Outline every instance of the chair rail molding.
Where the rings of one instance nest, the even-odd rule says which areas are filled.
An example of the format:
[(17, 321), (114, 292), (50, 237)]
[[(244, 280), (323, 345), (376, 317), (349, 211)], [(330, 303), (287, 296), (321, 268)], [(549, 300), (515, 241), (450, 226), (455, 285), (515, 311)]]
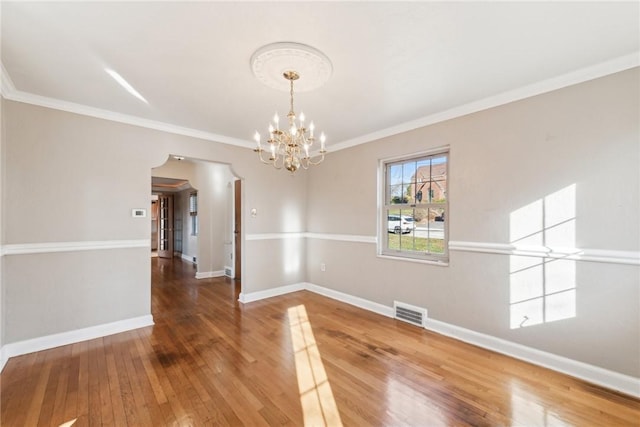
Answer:
[(6, 256), (11, 255), (37, 254), (44, 253), (68, 252), (102, 250), (109, 249), (139, 248), (146, 248), (151, 246), (150, 239), (140, 239), (136, 240), (116, 240), (94, 241), (56, 242), (35, 243), (13, 244), (8, 244), (1, 246), (2, 255)]

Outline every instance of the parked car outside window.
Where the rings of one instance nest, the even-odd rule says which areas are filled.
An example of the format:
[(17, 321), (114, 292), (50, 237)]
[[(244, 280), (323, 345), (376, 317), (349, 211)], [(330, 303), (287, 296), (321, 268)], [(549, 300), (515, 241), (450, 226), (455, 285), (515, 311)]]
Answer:
[(415, 222), (412, 217), (396, 215), (388, 215), (388, 231), (397, 234), (403, 234), (412, 232), (415, 228)]

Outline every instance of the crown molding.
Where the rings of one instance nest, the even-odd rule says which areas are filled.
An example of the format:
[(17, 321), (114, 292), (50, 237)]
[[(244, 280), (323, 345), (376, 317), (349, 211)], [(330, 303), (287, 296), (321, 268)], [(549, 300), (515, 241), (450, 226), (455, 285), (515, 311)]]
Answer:
[[(327, 146), (327, 152), (334, 152), (452, 119), (481, 111), (591, 80), (640, 66), (640, 51), (630, 54), (519, 88), (479, 100), (421, 118), (383, 129), (358, 137)], [(201, 139), (251, 149), (255, 148), (253, 142), (227, 136), (120, 113), (33, 94), (17, 90), (4, 66), (0, 62), (1, 70), (1, 93), (5, 99), (98, 118)]]
[(210, 141), (230, 145), (238, 146), (244, 148), (254, 148), (255, 144), (248, 141), (186, 127), (179, 126), (163, 122), (138, 117), (60, 100), (27, 93), (17, 90), (4, 97), (10, 100), (44, 107), (92, 117), (136, 126)]
[(640, 51), (635, 53), (620, 57), (568, 73), (479, 100), (421, 118), (383, 129), (358, 137), (327, 146), (327, 152), (333, 152), (352, 147), (441, 122), (503, 105), (591, 80), (640, 66)]
[(0, 92), (3, 97), (7, 98), (9, 94), (15, 92), (15, 87), (11, 79), (2, 62), (0, 60)]
[(143, 118), (135, 116), (97, 108), (62, 100), (33, 94), (17, 90), (4, 66), (1, 63), (1, 92), (3, 97), (8, 100), (59, 110), (82, 115), (141, 127), (220, 143), (253, 149), (255, 144), (249, 141), (172, 124)]

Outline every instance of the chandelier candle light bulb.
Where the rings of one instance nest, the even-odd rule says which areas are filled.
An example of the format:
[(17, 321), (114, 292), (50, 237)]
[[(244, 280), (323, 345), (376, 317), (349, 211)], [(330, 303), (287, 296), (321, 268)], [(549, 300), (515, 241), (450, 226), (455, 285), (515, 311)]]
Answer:
[(277, 169), (285, 168), (292, 173), (296, 172), (300, 167), (308, 169), (310, 165), (317, 165), (323, 161), (326, 153), (325, 145), (326, 137), (323, 131), (320, 136), (320, 149), (317, 154), (310, 156), (310, 149), (314, 146), (315, 139), (314, 134), (315, 126), (312, 120), (308, 129), (304, 127), (305, 115), (301, 112), (296, 126), (293, 99), (293, 92), (294, 81), (301, 78), (296, 71), (291, 70), (283, 73), (283, 77), (290, 82), (290, 109), (287, 115), (289, 127), (283, 126), (284, 131), (279, 129), (279, 117), (277, 113), (273, 117), (273, 124), (269, 124), (268, 142), (271, 155), (269, 159), (263, 159), (263, 150), (260, 140), (260, 134), (256, 131), (254, 138), (257, 145), (254, 151), (258, 153), (259, 158), (263, 163), (272, 165)]

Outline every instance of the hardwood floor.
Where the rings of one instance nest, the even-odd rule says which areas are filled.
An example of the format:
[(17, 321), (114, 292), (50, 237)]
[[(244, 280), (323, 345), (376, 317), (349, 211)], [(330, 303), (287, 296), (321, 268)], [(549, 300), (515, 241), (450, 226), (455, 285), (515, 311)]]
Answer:
[(243, 305), (238, 303), (234, 282), (226, 278), (195, 280), (193, 266), (178, 260), (154, 259), (153, 264), (152, 310), (155, 326), (9, 359), (1, 376), (1, 426), (59, 425), (75, 421), (74, 426), (256, 425), (435, 426), (446, 425), (591, 426), (640, 425), (640, 401), (557, 373), (466, 344), (305, 291)]

